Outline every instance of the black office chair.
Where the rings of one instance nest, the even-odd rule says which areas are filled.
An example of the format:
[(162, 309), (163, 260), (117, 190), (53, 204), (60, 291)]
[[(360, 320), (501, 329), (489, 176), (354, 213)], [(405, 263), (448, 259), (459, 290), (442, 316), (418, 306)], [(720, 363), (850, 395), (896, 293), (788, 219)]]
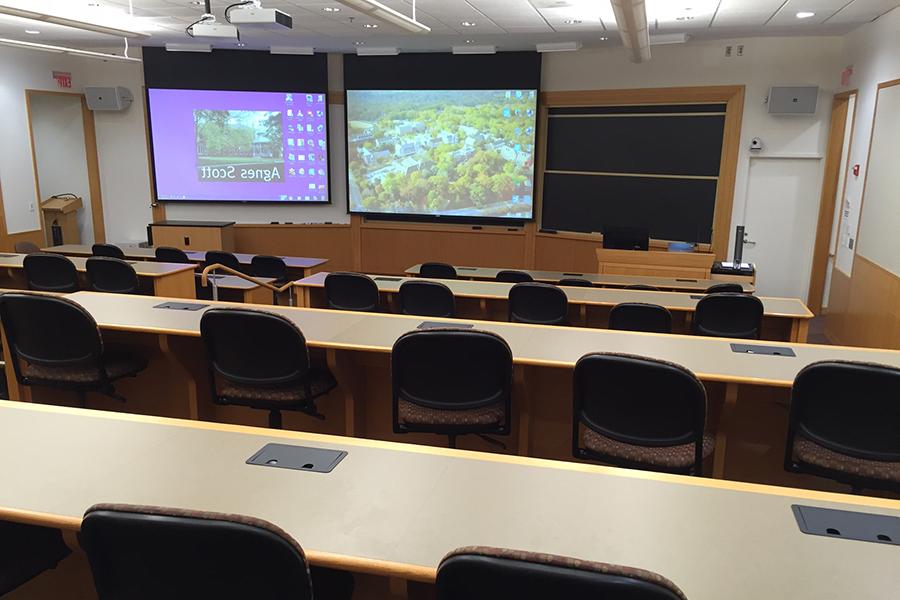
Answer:
[(33, 525), (4, 521), (0, 521), (0, 597), (16, 589), (47, 570), (54, 568), (72, 552), (65, 544), (60, 530)]
[(440, 282), (409, 280), (400, 285), (399, 293), (402, 314), (448, 318), (453, 317), (455, 310), (455, 298), (450, 288)]
[(609, 329), (660, 333), (672, 333), (672, 316), (669, 310), (664, 307), (647, 303), (628, 302), (618, 304), (609, 312)]
[(567, 323), (568, 307), (568, 300), (565, 292), (555, 285), (531, 282), (517, 284), (510, 288), (508, 299), (508, 314), (510, 322), (547, 325), (563, 325)]
[(86, 268), (88, 279), (93, 290), (99, 292), (131, 294), (137, 294), (140, 290), (140, 281), (134, 268), (124, 260), (102, 256), (90, 257), (86, 262)]
[(900, 492), (900, 434), (897, 427), (900, 422), (900, 369), (878, 364), (832, 360), (810, 364), (799, 372), (793, 384), (784, 466), (788, 471), (826, 477), (851, 486), (855, 492), (868, 488)]
[(588, 280), (581, 278), (564, 278), (558, 281), (558, 286), (583, 287), (593, 287), (593, 283)]
[(376, 282), (370, 277), (364, 274), (344, 272), (334, 272), (328, 274), (325, 279), (324, 286), (328, 308), (340, 310), (371, 312), (377, 312), (379, 303), (379, 291)]
[(78, 292), (79, 286), (77, 270), (73, 262), (67, 257), (56, 254), (38, 252), (24, 257), (23, 262), (24, 270), (28, 284), (29, 290), (64, 293)]
[(147, 506), (99, 504), (88, 509), (83, 519), (79, 539), (88, 557), (99, 600), (192, 600), (205, 598), (220, 600), (312, 600), (314, 587), (316, 598), (350, 600), (354, 585), (352, 574), (310, 567), (300, 545), (282, 529), (266, 521), (249, 516)]
[(15, 253), (22, 254), (29, 254), (36, 253), (41, 251), (40, 247), (36, 244), (32, 242), (28, 241), (19, 241), (14, 244), (14, 249)]
[(52, 387), (76, 392), (83, 406), (86, 392), (95, 391), (124, 402), (115, 391), (113, 384), (118, 379), (135, 376), (146, 368), (148, 362), (142, 357), (125, 352), (108, 351), (105, 347), (98, 327), (92, 316), (77, 303), (62, 297), (10, 292), (0, 296), (0, 316), (9, 346), (15, 374), (20, 385)]
[(499, 282), (513, 283), (532, 282), (533, 278), (531, 275), (523, 271), (511, 270), (501, 270), (495, 275), (495, 280)]
[(427, 262), (420, 265), (419, 277), (441, 279), (457, 279), (458, 275), (456, 269), (451, 265), (445, 263), (435, 262)]
[(738, 283), (722, 283), (718, 284), (715, 284), (709, 287), (705, 291), (706, 294), (721, 293), (744, 293), (744, 289), (742, 285)]
[(632, 290), (647, 291), (662, 291), (658, 287), (650, 285), (644, 284), (631, 284), (624, 287), (624, 289)]
[(694, 332), (699, 335), (734, 338), (753, 339), (759, 339), (764, 309), (762, 301), (757, 297), (749, 294), (725, 292), (706, 295), (697, 303), (694, 315)]
[(205, 266), (216, 264), (219, 264), (237, 271), (241, 271), (241, 265), (239, 260), (233, 253), (224, 251), (213, 250), (205, 252)]
[(282, 410), (298, 411), (320, 419), (325, 419), (317, 410), (315, 400), (331, 391), (338, 384), (327, 369), (314, 367), (311, 363), (305, 338), (295, 324), (283, 316), (257, 310), (222, 308), (207, 310), (200, 319), (200, 330), (206, 348), (214, 403), (222, 405), (236, 405), (269, 411), (268, 426), (272, 428), (282, 428)]
[(110, 244), (98, 243), (92, 245), (92, 255), (99, 257), (109, 257), (124, 260), (125, 256), (123, 250), (117, 246)]
[(704, 387), (694, 374), (679, 365), (645, 357), (611, 353), (591, 353), (580, 358), (575, 367), (573, 393), (572, 451), (575, 458), (595, 460), (623, 467), (687, 474), (702, 475), (702, 463), (714, 450), (714, 436), (705, 432), (707, 400)]
[(288, 269), (284, 260), (280, 257), (267, 255), (255, 255), (251, 260), (251, 275), (258, 277), (272, 278), (276, 280), (272, 283), (277, 286), (283, 285), (289, 281)]
[(493, 600), (500, 599), (533, 600), (563, 599), (572, 600), (687, 600), (683, 592), (673, 583), (659, 574), (641, 569), (548, 554), (487, 547), (472, 546), (454, 550), (444, 557), (438, 567), (436, 581), (437, 600)]
[(192, 262), (189, 258), (186, 252), (178, 248), (161, 246), (156, 248), (154, 254), (157, 262), (175, 263), (182, 264), (189, 264)]
[(501, 443), (485, 436), (489, 434), (507, 435), (510, 430), (512, 371), (512, 353), (506, 342), (497, 334), (469, 329), (445, 328), (410, 331), (395, 341), (391, 355), (393, 428), (394, 433), (425, 432), (448, 435), (450, 448), (456, 447), (457, 435), (476, 434), (496, 445)]

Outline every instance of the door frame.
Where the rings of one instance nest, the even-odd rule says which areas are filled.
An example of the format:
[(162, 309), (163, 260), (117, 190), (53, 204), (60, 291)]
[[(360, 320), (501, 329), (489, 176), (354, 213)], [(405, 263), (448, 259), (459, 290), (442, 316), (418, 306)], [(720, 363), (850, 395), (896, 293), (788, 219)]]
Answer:
[[(852, 115), (848, 110), (850, 98), (858, 95), (858, 90), (854, 89), (836, 94), (833, 99), (820, 202), (807, 301), (807, 305), (811, 312), (817, 315), (821, 313), (822, 309), (836, 202), (839, 191), (842, 203), (847, 183), (847, 173), (849, 169), (849, 157), (851, 153), (856, 121), (856, 103)], [(847, 150), (848, 161), (844, 171), (844, 185), (842, 190), (837, 189), (840, 178), (847, 119), (851, 118), (850, 145)]]
[(36, 197), (36, 209), (39, 215), (39, 226), (46, 241), (46, 233), (43, 212), (40, 207), (43, 200), (40, 190), (38, 168), (33, 127), (31, 100), (34, 96), (43, 95), (51, 95), (76, 97), (80, 99), (84, 137), (86, 162), (89, 187), (93, 235), (95, 243), (105, 243), (105, 228), (100, 180), (99, 164), (94, 117), (93, 112), (88, 108), (86, 99), (83, 93), (75, 92), (64, 92), (51, 90), (25, 89), (26, 112), (28, 123)]

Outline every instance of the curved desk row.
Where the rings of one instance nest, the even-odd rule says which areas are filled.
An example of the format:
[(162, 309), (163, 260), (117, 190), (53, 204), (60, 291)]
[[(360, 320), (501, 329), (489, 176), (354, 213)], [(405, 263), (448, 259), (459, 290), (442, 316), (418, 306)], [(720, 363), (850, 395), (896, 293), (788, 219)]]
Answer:
[[(98, 502), (145, 504), (249, 515), (271, 521), (300, 542), (312, 564), (411, 581), (433, 582), (438, 563), (448, 551), (464, 545), (486, 545), (558, 554), (654, 570), (675, 582), (690, 600), (731, 600), (852, 598), (856, 600), (881, 600), (893, 596), (900, 585), (896, 546), (806, 535), (799, 530), (791, 506), (806, 505), (900, 518), (899, 501), (710, 480), (594, 466), (376, 441), (74, 409), (0, 402), (0, 518), (76, 532), (85, 509)], [(347, 457), (330, 473), (313, 473), (244, 464), (248, 457), (270, 442), (348, 451)], [(70, 597), (78, 591), (68, 588), (56, 597)]]
[[(570, 305), (569, 323), (574, 325), (607, 328), (610, 309), (617, 304), (625, 302), (651, 303), (665, 307), (673, 314), (673, 326), (676, 333), (690, 333), (690, 322), (697, 304), (704, 295), (694, 293), (636, 290), (618, 288), (586, 287), (563, 287)], [(490, 320), (508, 320), (507, 297), (513, 284), (493, 281), (459, 279), (455, 280), (434, 279), (450, 288), (457, 300), (457, 317)], [(762, 339), (797, 342), (806, 342), (810, 318), (814, 316), (801, 300), (792, 298), (760, 297), (764, 307)], [(324, 282), (327, 272), (320, 272), (294, 282), (298, 289), (299, 305), (321, 309), (327, 306), (324, 294)], [(384, 300), (383, 304), (393, 312), (400, 312), (399, 287), (406, 281), (424, 279), (412, 277), (370, 275), (378, 286)]]

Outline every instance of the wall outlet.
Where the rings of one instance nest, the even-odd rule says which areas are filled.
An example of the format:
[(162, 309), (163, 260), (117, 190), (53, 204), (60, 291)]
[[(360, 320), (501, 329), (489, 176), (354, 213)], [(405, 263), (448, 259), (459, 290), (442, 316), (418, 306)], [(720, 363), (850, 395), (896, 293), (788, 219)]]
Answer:
[(738, 45), (736, 54), (740, 57), (744, 55), (744, 45)]
[(725, 57), (729, 59), (732, 55), (733, 51), (733, 46), (729, 45), (725, 47)]

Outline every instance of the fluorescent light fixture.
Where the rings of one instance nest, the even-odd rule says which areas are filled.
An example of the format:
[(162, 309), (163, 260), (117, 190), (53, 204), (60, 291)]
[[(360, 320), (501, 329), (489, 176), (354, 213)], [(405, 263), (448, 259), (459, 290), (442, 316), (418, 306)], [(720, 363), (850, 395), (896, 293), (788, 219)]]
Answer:
[(270, 54), (277, 55), (314, 55), (314, 47), (302, 47), (280, 46), (270, 46)]
[(686, 43), (690, 38), (689, 34), (681, 33), (675, 34), (666, 34), (650, 35), (650, 45), (660, 45), (679, 44)]
[(141, 59), (137, 58), (78, 49), (74, 48), (29, 42), (4, 38), (0, 38), (0, 45), (54, 53), (66, 54), (88, 58), (129, 62), (141, 62)]
[(431, 31), (429, 27), (375, 0), (339, 0), (340, 3), (344, 5), (364, 13), (369, 16), (387, 23), (392, 24), (412, 33), (427, 33)]
[(816, 12), (802, 11), (796, 13), (796, 18), (801, 19), (807, 19), (815, 16)]
[(574, 41), (572, 42), (546, 43), (540, 43), (535, 46), (538, 53), (554, 52), (577, 51), (583, 46), (581, 42)]
[(399, 54), (399, 49), (395, 47), (358, 47), (356, 52), (358, 56), (395, 56)]
[(625, 47), (630, 50), (632, 61), (638, 63), (649, 61), (651, 57), (650, 49), (649, 28), (647, 20), (645, 0), (610, 0), (613, 9), (619, 32)]
[(212, 48), (210, 44), (187, 43), (170, 43), (165, 44), (166, 50), (172, 52), (201, 52), (208, 53), (212, 51)]
[(72, 28), (120, 37), (134, 38), (149, 37), (145, 33), (114, 27), (99, 24), (42, 12), (8, 5), (0, 3), (0, 14), (4, 14), (33, 20), (46, 22)]
[(496, 54), (496, 46), (492, 45), (482, 45), (478, 46), (470, 45), (465, 46), (452, 46), (452, 53), (456, 55), (477, 54)]

